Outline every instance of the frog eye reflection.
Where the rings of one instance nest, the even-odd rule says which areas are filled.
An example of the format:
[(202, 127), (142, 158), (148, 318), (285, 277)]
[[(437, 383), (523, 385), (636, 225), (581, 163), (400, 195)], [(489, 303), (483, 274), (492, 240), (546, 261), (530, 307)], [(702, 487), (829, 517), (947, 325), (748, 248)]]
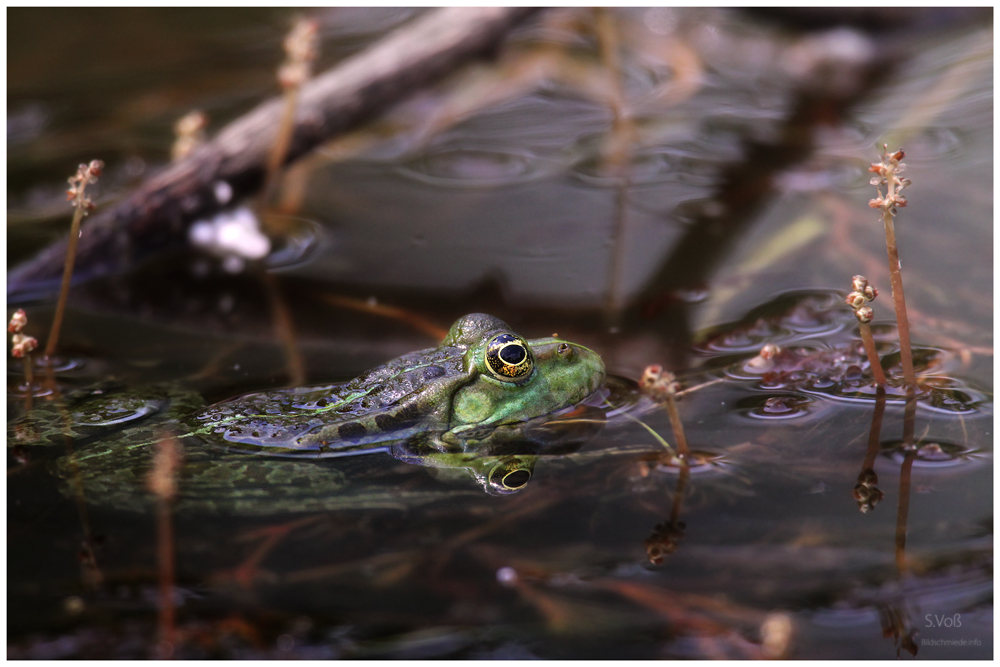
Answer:
[(516, 464), (508, 464), (498, 466), (491, 472), (489, 482), (495, 491), (505, 495), (518, 492), (527, 484), (531, 477), (531, 470), (527, 467), (520, 467)]
[(487, 368), (494, 377), (505, 382), (517, 382), (526, 378), (531, 372), (533, 368), (533, 360), (532, 355), (524, 340), (512, 334), (499, 334), (491, 339), (486, 348), (485, 357)]

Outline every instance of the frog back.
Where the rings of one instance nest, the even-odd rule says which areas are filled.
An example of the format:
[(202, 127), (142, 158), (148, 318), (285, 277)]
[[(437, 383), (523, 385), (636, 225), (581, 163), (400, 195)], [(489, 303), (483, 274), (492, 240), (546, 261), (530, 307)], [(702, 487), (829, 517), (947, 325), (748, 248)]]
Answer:
[(447, 431), (449, 425), (452, 394), (470, 379), (463, 362), (463, 349), (449, 345), (401, 356), (348, 382), (268, 391), (249, 394), (213, 405), (190, 416), (188, 426), (210, 442), (234, 449), (262, 450), (275, 454), (315, 456), (339, 456), (368, 450), (416, 435)]

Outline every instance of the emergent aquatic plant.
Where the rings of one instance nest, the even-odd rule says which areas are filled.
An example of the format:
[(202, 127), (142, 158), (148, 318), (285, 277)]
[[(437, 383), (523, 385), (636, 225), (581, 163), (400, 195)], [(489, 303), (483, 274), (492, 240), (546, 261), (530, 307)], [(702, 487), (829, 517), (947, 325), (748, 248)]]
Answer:
[(50, 363), (56, 349), (71, 280), (82, 218), (96, 208), (90, 198), (85, 196), (85, 190), (88, 184), (95, 183), (102, 172), (104, 165), (101, 160), (94, 160), (87, 164), (81, 164), (76, 174), (68, 179), (71, 186), (67, 193), (67, 199), (73, 202), (74, 212), (67, 248), (60, 294), (44, 354)]
[(11, 353), (13, 357), (23, 359), (26, 388), (26, 411), (31, 409), (33, 394), (33, 366), (30, 352), (37, 348), (37, 339), (21, 333), (28, 321), (24, 309), (19, 309), (14, 314), (8, 325), (8, 332), (13, 334), (12, 339), (12, 348)]
[[(887, 145), (883, 144), (880, 163), (872, 163), (868, 171), (877, 175), (869, 181), (876, 186), (878, 197), (869, 201), (870, 208), (881, 210), (886, 239), (891, 287), (895, 307), (904, 380), (909, 390), (916, 391), (916, 381), (912, 358), (908, 324), (898, 250), (893, 221), (898, 209), (907, 206), (907, 200), (898, 193), (911, 184), (911, 180), (898, 178), (898, 174), (903, 171), (904, 165), (901, 161), (905, 155), (901, 149), (889, 155)], [(881, 186), (886, 186), (886, 194), (882, 193)]]
[(265, 203), (269, 201), (281, 167), (286, 158), (295, 127), (295, 116), (300, 89), (310, 79), (312, 63), (318, 55), (318, 24), (315, 20), (299, 19), (293, 26), (284, 43), (287, 59), (281, 66), (278, 72), (279, 82), (284, 92), (284, 111), (266, 166), (265, 182), (262, 192), (261, 200)]
[(678, 450), (678, 457), (684, 466), (688, 466), (689, 450), (683, 428), (676, 405), (675, 396), (681, 387), (673, 373), (666, 371), (659, 365), (650, 365), (645, 369), (642, 377), (639, 382), (639, 389), (657, 403), (666, 405)]

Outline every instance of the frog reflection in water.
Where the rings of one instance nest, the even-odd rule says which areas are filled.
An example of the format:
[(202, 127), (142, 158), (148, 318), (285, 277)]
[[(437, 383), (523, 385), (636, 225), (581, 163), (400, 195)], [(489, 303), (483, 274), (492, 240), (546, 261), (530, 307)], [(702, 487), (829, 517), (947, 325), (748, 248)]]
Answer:
[[(76, 463), (89, 487), (114, 484), (115, 471), (130, 470), (134, 488), (149, 465), (151, 443), (171, 432), (185, 440), (186, 467), (181, 475), (182, 497), (185, 488), (224, 495), (238, 486), (244, 507), (248, 496), (299, 495), (319, 470), (327, 488), (334, 481), (346, 482), (343, 465), (336, 469), (319, 461), (296, 461), (302, 457), (323, 459), (388, 450), (396, 459), (433, 467), (466, 469), (492, 494), (517, 492), (529, 481), (538, 452), (580, 443), (594, 432), (551, 430), (548, 425), (598, 391), (606, 377), (600, 356), (585, 347), (553, 337), (526, 341), (498, 319), (481, 313), (460, 317), (438, 347), (401, 356), (346, 383), (253, 393), (201, 409), (190, 394), (173, 391), (140, 395), (87, 397), (82, 403), (71, 404), (71, 434), (78, 439)], [(53, 408), (50, 420), (37, 410), (24, 419), (55, 444), (68, 427)], [(121, 428), (113, 414), (129, 402), (136, 403), (129, 411), (153, 415), (106, 438), (107, 429)], [(311, 501), (288, 509), (315, 509), (325, 506), (312, 489)], [(196, 439), (214, 446), (209, 448), (186, 444)]]

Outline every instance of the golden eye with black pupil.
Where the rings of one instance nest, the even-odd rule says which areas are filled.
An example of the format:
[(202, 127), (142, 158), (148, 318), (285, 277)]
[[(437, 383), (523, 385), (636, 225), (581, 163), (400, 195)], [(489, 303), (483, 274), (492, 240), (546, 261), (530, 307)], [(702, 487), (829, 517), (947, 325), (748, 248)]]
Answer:
[(490, 474), (490, 483), (497, 492), (507, 494), (516, 492), (520, 490), (527, 484), (531, 477), (531, 471), (529, 468), (519, 467), (515, 464), (503, 464), (496, 467)]
[(531, 353), (524, 340), (514, 335), (505, 333), (494, 336), (487, 345), (485, 353), (486, 366), (494, 377), (505, 382), (517, 382), (526, 378), (532, 371), (534, 362)]

